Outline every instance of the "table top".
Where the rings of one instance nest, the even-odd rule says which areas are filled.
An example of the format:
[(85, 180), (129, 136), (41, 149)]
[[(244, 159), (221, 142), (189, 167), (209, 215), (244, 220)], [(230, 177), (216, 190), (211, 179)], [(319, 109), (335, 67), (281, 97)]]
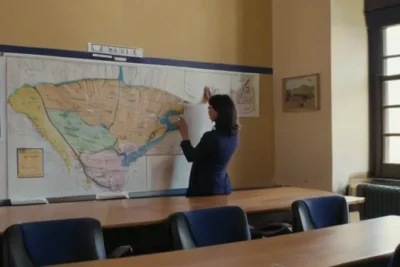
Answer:
[[(298, 199), (321, 196), (331, 195), (332, 193), (318, 190), (289, 187), (251, 190), (235, 191), (231, 195), (187, 198), (185, 197), (161, 197), (138, 199), (110, 200), (78, 202), (28, 206), (0, 207), (0, 233), (4, 232), (6, 228), (14, 224), (26, 222), (74, 218), (85, 218), (90, 217), (99, 220), (104, 228), (114, 228), (118, 227), (142, 225), (163, 221), (174, 212), (206, 208), (231, 205), (241, 206), (247, 213), (290, 209), (292, 202)], [(346, 197), (349, 204), (356, 204), (364, 202), (364, 198), (354, 197)]]
[(250, 266), (297, 267), (301, 266), (314, 267), (326, 267), (358, 262), (378, 257), (389, 256), (400, 242), (400, 216), (389, 216), (375, 219), (312, 231), (263, 239), (228, 244), (216, 246), (141, 256), (124, 258), (113, 260), (96, 261), (64, 265), (66, 267), (88, 267), (137, 266), (179, 267), (204, 266), (210, 267), (223, 266), (235, 267)]

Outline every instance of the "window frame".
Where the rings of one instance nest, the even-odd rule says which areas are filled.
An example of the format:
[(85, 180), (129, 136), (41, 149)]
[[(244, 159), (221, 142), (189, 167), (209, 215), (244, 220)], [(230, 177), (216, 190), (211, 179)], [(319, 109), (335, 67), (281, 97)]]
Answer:
[(400, 79), (400, 75), (384, 76), (384, 33), (383, 28), (390, 26), (400, 24), (400, 4), (386, 8), (375, 10), (365, 12), (368, 31), (369, 77), (369, 124), (370, 142), (369, 147), (370, 153), (369, 157), (370, 165), (370, 169), (369, 176), (376, 178), (385, 178), (400, 179), (400, 164), (390, 164), (384, 163), (384, 136), (383, 113), (384, 109), (383, 105), (384, 89), (383, 85), (385, 81), (397, 79)]

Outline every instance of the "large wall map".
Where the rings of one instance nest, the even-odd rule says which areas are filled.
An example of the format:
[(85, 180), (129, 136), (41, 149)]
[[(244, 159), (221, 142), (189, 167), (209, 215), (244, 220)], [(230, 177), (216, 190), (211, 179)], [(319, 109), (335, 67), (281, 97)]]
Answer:
[[(106, 63), (102, 62), (45, 57), (19, 56), (10, 55), (6, 57), (6, 84), (8, 99), (7, 109), (9, 196), (15, 198), (72, 196), (114, 191), (127, 191), (131, 192), (186, 188), (190, 169), (180, 150), (180, 137), (175, 123), (184, 110), (183, 102), (200, 103), (205, 86), (212, 89), (216, 93), (228, 93), (234, 98), (238, 105), (239, 112), (243, 117), (258, 113), (258, 75), (244, 75), (239, 73), (219, 72), (150, 65)], [(199, 125), (199, 129), (211, 130), (203, 127)], [(44, 162), (41, 166), (34, 162)]]

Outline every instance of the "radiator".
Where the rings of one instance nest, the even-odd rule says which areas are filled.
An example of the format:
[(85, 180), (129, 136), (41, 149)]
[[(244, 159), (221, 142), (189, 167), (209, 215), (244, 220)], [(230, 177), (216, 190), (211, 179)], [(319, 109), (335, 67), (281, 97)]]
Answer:
[(361, 184), (357, 186), (357, 196), (364, 197), (366, 202), (361, 206), (360, 211), (360, 217), (362, 220), (375, 218), (390, 215), (400, 215), (400, 186), (390, 185), (368, 184)]

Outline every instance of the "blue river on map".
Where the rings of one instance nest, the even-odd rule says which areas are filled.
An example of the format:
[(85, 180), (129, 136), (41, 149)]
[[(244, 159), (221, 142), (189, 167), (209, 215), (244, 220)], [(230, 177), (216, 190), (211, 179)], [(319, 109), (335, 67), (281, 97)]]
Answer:
[(149, 149), (161, 140), (167, 132), (169, 132), (174, 131), (178, 129), (177, 125), (173, 123), (169, 120), (169, 117), (177, 116), (181, 115), (180, 111), (172, 110), (167, 112), (164, 116), (158, 118), (161, 124), (163, 124), (167, 126), (167, 128), (166, 132), (162, 136), (152, 140), (139, 148), (138, 150), (127, 155), (124, 155), (124, 157), (122, 161), (122, 166), (128, 166), (133, 162), (134, 162), (139, 158), (145, 155)]

